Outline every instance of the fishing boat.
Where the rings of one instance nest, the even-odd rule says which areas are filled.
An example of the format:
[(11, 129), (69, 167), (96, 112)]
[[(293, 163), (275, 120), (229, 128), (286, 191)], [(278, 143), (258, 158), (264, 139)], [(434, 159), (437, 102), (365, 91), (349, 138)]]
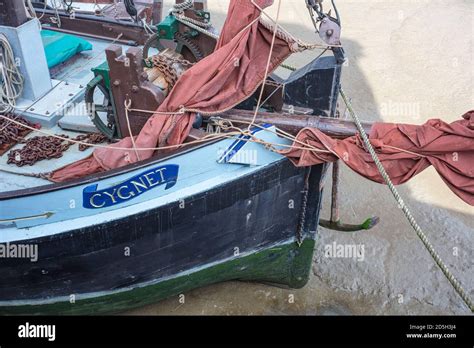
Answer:
[[(56, 26), (68, 11), (49, 2), (33, 2), (37, 17), (44, 13), (42, 28), (37, 18), (26, 14), (21, 1), (1, 0), (0, 4), (9, 14), (1, 19), (0, 30), (12, 48), (14, 56), (25, 62), (19, 68), (24, 80), (22, 92), (11, 109), (4, 113), (2, 127), (18, 134), (12, 144), (3, 138), (0, 160), (0, 314), (93, 314), (118, 312), (151, 303), (206, 285), (229, 280), (257, 281), (295, 288), (302, 288), (308, 280), (314, 252), (326, 165), (297, 168), (284, 156), (266, 150), (264, 145), (249, 141), (245, 135), (199, 142), (170, 151), (155, 153), (151, 158), (118, 168), (59, 183), (52, 183), (43, 175), (91, 155), (93, 148), (63, 141), (97, 133), (109, 141), (137, 133), (149, 115), (141, 111), (130, 112), (131, 126), (125, 123), (123, 102), (128, 94), (136, 108), (154, 110), (166, 96), (167, 79), (159, 74), (152, 78), (143, 62), (141, 46), (145, 44), (150, 56), (165, 51), (172, 57), (194, 63), (211, 53), (217, 37), (211, 27), (205, 1), (177, 1), (176, 9), (187, 16), (167, 16), (157, 24), (149, 23), (154, 32), (135, 40), (106, 36), (80, 26), (80, 21), (100, 21), (91, 2), (88, 14), (80, 13), (67, 24), (75, 30)], [(344, 54), (339, 46), (283, 79), (272, 73), (270, 80), (285, 83), (285, 91), (265, 90), (265, 111), (279, 113), (284, 119), (297, 114), (306, 120), (336, 117), (338, 91)], [(46, 31), (51, 35), (71, 35), (89, 43), (85, 50), (49, 67), (47, 42), (42, 34)], [(274, 144), (290, 144), (288, 140), (271, 131), (273, 124), (250, 129), (252, 136)], [(198, 116), (187, 141), (200, 139), (217, 125)], [(39, 140), (52, 134), (59, 135), (47, 151), (32, 146), (28, 153), (28, 141)], [(114, 22), (112, 31), (128, 33), (130, 26), (139, 26), (132, 13), (130, 23)], [(253, 95), (236, 107), (235, 113), (256, 108)], [(333, 31), (338, 28), (338, 19), (320, 13), (330, 24)], [(155, 8), (162, 8), (162, 1), (154, 1)], [(87, 11), (87, 5), (81, 3), (81, 11)]]

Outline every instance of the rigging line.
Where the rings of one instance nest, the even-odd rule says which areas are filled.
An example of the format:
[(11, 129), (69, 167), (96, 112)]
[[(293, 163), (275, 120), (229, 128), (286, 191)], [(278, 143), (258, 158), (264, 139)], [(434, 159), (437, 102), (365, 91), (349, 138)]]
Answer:
[[(274, 132), (255, 123), (252, 123), (248, 121), (240, 120), (236, 120), (227, 118), (223, 119), (218, 117), (213, 119), (216, 121), (226, 121), (240, 123), (245, 124), (256, 127), (268, 132), (273, 133), (276, 135), (300, 144), (305, 148), (297, 148), (302, 149), (311, 150), (314, 152), (331, 153), (337, 156), (336, 152), (326, 150), (322, 150), (315, 147), (309, 144), (300, 141), (294, 136), (277, 127), (274, 128), (278, 131)], [(169, 115), (178, 114), (182, 114), (185, 112), (178, 112), (174, 113), (168, 112), (156, 112), (149, 110), (138, 109), (130, 108), (125, 105), (125, 108), (129, 111), (141, 112), (145, 113)], [(195, 110), (191, 112), (200, 112)], [(284, 87), (284, 84), (279, 85)], [(117, 149), (116, 146), (112, 148)]]
[[(283, 68), (284, 68), (293, 72), (298, 70), (299, 68), (293, 66), (289, 64), (280, 64), (280, 67)], [(329, 47), (327, 47), (317, 56), (312, 60), (314, 61), (320, 58), (325, 53), (329, 50)]]
[(18, 175), (28, 177), (32, 177), (41, 179), (45, 179), (45, 174), (43, 173), (34, 173), (22, 172), (18, 172), (12, 171), (8, 169), (2, 168), (4, 166), (0, 165), (0, 172), (2, 172), (14, 175)]
[[(190, 142), (181, 144), (157, 147), (149, 148), (143, 148), (137, 147), (136, 150), (141, 151), (156, 151), (168, 149), (174, 149), (191, 145), (219, 139), (220, 138), (228, 138), (237, 139), (233, 136), (249, 135), (248, 131), (237, 128), (238, 131), (227, 133), (216, 133), (209, 134), (202, 138), (194, 140)], [(130, 151), (131, 149), (127, 147), (119, 147), (97, 144), (88, 143), (72, 138), (66, 138), (43, 130), (28, 126), (17, 121), (0, 114), (0, 118), (8, 120), (22, 127), (35, 131), (39, 133), (66, 141), (71, 143), (83, 145), (93, 148), (99, 148), (115, 150)], [(296, 149), (304, 149), (316, 152), (327, 152), (327, 151), (318, 149), (308, 144), (300, 142), (304, 147), (299, 147)], [(292, 145), (266, 142), (259, 139), (259, 143), (283, 147), (292, 148)], [(264, 129), (270, 132), (274, 133), (272, 130)], [(257, 127), (262, 128), (260, 125), (254, 125)]]
[[(266, 81), (268, 77), (273, 51), (274, 46), (276, 39), (277, 34), (277, 30), (274, 30), (273, 33), (272, 40), (265, 70), (263, 81)], [(255, 122), (261, 103), (265, 87), (265, 84), (262, 84), (255, 112), (253, 117), (252, 124)], [(279, 19), (281, 7), (281, 0), (279, 0), (277, 9), (276, 24), (277, 26)], [(247, 130), (250, 130), (251, 125), (249, 125)], [(254, 0), (252, 0), (252, 3), (254, 3)], [(259, 18), (262, 15), (260, 14)]]
[(261, 104), (263, 107), (277, 91), (281, 89), (280, 88), (282, 89), (282, 93), (284, 92), (285, 84), (280, 84), (282, 85), (276, 86), (278, 87), (274, 89), (269, 95)]
[(138, 151), (136, 147), (135, 138), (132, 132), (129, 117), (128, 109), (131, 105), (132, 102), (131, 99), (127, 99), (129, 100), (124, 101), (125, 111), (126, 120), (130, 138), (132, 143), (133, 149), (137, 158), (138, 161), (142, 160), (141, 159), (139, 155)]
[(268, 13), (257, 4), (256, 4), (254, 0), (251, 0), (252, 4), (262, 12), (260, 13), (264, 15), (273, 23), (264, 22), (266, 21), (261, 20), (261, 24), (265, 26), (270, 30), (269, 26), (275, 25), (274, 31), (278, 31), (280, 29), (284, 37), (289, 37), (300, 46), (304, 47), (304, 49), (318, 48), (321, 49), (337, 47), (342, 47), (342, 45), (325, 45), (317, 43), (308, 43), (296, 37), (292, 34), (286, 29), (275, 21)]
[[(240, 135), (245, 136), (251, 137), (251, 140), (248, 141), (257, 143), (263, 145), (267, 149), (271, 151), (276, 153), (281, 154), (280, 150), (279, 150), (274, 147), (285, 147), (290, 149), (305, 150), (314, 152), (327, 153), (331, 153), (331, 151), (318, 149), (311, 146), (311, 145), (300, 142), (303, 146), (303, 147), (292, 145), (285, 144), (281, 144), (269, 142), (263, 140), (255, 137), (256, 136), (246, 130), (244, 131), (237, 127), (231, 126), (227, 126), (227, 128), (224, 125), (224, 129), (236, 129), (235, 133), (240, 133)], [(260, 128), (267, 131), (275, 134), (278, 136), (280, 135), (278, 133), (262, 127), (258, 126)], [(240, 140), (244, 140), (246, 139), (237, 138)]]
[(148, 18), (146, 13), (144, 13), (144, 17), (146, 18), (140, 18), (140, 19), (147, 34), (152, 35), (155, 33), (152, 29), (147, 23)]
[(29, 18), (36, 18), (37, 16), (36, 12), (31, 2), (31, 0), (25, 0), (24, 3), (25, 10), (28, 12), (27, 14)]
[(139, 109), (127, 107), (127, 105), (125, 105), (125, 108), (129, 111), (139, 112), (144, 113), (162, 115), (174, 115), (185, 114), (185, 112), (184, 108), (182, 108), (178, 111), (174, 112), (162, 112), (155, 110), (156, 111), (151, 110)]
[[(329, 150), (319, 149), (311, 145), (299, 140), (294, 136), (290, 134), (275, 126), (276, 131), (263, 127), (258, 124), (253, 124), (253, 126), (258, 128), (262, 130), (276, 135), (282, 138), (287, 139), (294, 142), (292, 146), (286, 145), (286, 147), (303, 150), (307, 150), (315, 152), (326, 153), (333, 153), (335, 156), (335, 153)], [(236, 129), (240, 128), (235, 127), (232, 122), (239, 123), (248, 124), (252, 124), (248, 121), (228, 119), (217, 118), (216, 121), (224, 121), (220, 126), (224, 129), (226, 129), (225, 122), (230, 122), (230, 127)], [(251, 135), (248, 130), (244, 131), (240, 130), (247, 135)], [(293, 146), (296, 143), (301, 145), (304, 147), (299, 147)]]
[[(51, 22), (55, 24), (57, 24), (58, 28), (61, 28), (61, 20), (59, 15), (58, 6), (56, 2), (56, 0), (51, 0), (51, 4), (55, 11), (55, 13), (56, 17), (51, 17), (50, 18)], [(46, 1), (48, 0), (44, 0)], [(54, 20), (52, 19), (54, 18)]]
[[(66, 138), (43, 130), (28, 126), (17, 121), (0, 114), (0, 118), (7, 120), (9, 120), (13, 123), (25, 128), (29, 129), (33, 131), (65, 141), (89, 147), (101, 148), (115, 150), (119, 150), (130, 151), (130, 148), (109, 146), (108, 145), (94, 144), (88, 143), (78, 140), (71, 138)], [(210, 134), (202, 138), (195, 140), (191, 142), (182, 144), (166, 146), (149, 148), (141, 148), (137, 147), (136, 149), (140, 151), (156, 151), (166, 149), (170, 149), (177, 148), (211, 140), (217, 139), (225, 136), (222, 134)]]
[[(317, 152), (329, 152), (327, 151), (317, 149), (313, 150), (303, 147), (285, 144), (273, 143), (262, 140), (249, 133), (238, 128), (236, 128), (238, 131), (226, 133), (210, 134), (203, 138), (187, 143), (157, 148), (136, 148), (139, 150), (158, 150), (185, 147), (194, 144), (217, 140), (220, 138), (225, 139), (238, 140), (240, 141), (251, 142), (263, 145), (267, 150), (279, 153), (276, 147), (284, 147), (301, 150), (305, 150)], [(62, 166), (56, 169), (51, 172), (39, 173), (17, 172), (5, 169), (0, 164), (0, 171), (14, 175), (33, 177), (51, 181), (49, 177), (52, 172), (61, 169), (69, 165)], [(118, 149), (131, 150), (128, 148), (113, 148), (105, 146), (100, 146), (96, 144), (86, 144), (90, 147), (99, 147), (120, 150)], [(72, 139), (64, 139), (74, 143), (81, 143)], [(242, 136), (247, 136), (250, 138), (242, 138)], [(54, 135), (55, 137), (62, 138)]]
[(358, 116), (354, 110), (351, 103), (346, 96), (342, 88), (340, 88), (340, 93), (351, 115), (368, 150), (380, 173), (390, 190), (392, 194), (408, 220), (410, 224), (425, 247), (435, 262), (464, 302), (473, 313), (474, 309), (473, 303), (462, 286), (449, 269), (438, 254), (412, 215), (410, 210), (403, 200), (381, 162), (372, 145), (362, 125)]
[[(228, 118), (223, 119), (221, 118), (215, 118), (214, 121), (226, 121), (240, 123), (249, 125), (250, 127), (252, 126), (257, 127), (263, 130), (274, 134), (281, 137), (303, 145), (303, 148), (297, 148), (302, 149), (311, 150), (314, 152), (331, 153), (337, 156), (335, 152), (331, 151), (323, 150), (317, 148), (309, 144), (300, 141), (294, 136), (277, 127), (274, 128), (279, 132), (274, 132), (255, 123), (252, 123), (248, 121), (228, 119)], [(145, 113), (169, 115), (178, 114), (182, 114), (185, 112), (178, 112), (174, 113), (166, 112), (156, 112), (148, 110), (130, 108), (125, 105), (125, 108), (129, 111), (141, 112)], [(284, 83), (279, 85), (284, 88)], [(278, 88), (274, 90), (274, 92), (279, 89)], [(198, 112), (197, 110), (192, 112)]]
[[(40, 17), (37, 17), (38, 20), (40, 20), (45, 16), (45, 12), (48, 5), (48, 1), (46, 0), (44, 0), (44, 5), (43, 12)], [(41, 22), (40, 25), (41, 27)]]

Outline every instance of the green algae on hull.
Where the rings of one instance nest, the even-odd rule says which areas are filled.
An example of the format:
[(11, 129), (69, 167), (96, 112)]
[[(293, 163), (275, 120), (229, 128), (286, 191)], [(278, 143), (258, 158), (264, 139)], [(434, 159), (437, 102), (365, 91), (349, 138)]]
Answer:
[(154, 303), (190, 290), (223, 281), (236, 280), (265, 282), (289, 286), (291, 288), (301, 288), (307, 283), (311, 267), (315, 243), (314, 239), (306, 239), (299, 247), (296, 242), (288, 243), (257, 251), (249, 255), (236, 258), (189, 273), (185, 275), (181, 275), (146, 286), (138, 287), (125, 291), (119, 291), (115, 293), (82, 299), (79, 294), (74, 295), (74, 303), (67, 301), (29, 305), (0, 305), (0, 315), (73, 315), (106, 314), (116, 313)]

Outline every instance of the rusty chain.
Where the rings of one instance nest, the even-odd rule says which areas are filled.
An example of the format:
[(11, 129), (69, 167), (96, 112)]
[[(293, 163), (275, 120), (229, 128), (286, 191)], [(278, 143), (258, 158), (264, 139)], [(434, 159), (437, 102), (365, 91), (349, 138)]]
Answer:
[[(31, 166), (42, 160), (58, 158), (62, 157), (64, 152), (68, 150), (73, 145), (73, 141), (84, 141), (92, 145), (95, 144), (102, 143), (108, 140), (107, 137), (99, 133), (90, 133), (92, 134), (81, 135), (71, 139), (72, 141), (68, 141), (51, 136), (36, 136), (27, 140), (26, 141), (24, 146), (20, 149), (9, 151), (7, 164), (14, 164), (20, 167), (27, 165)], [(83, 144), (79, 144), (79, 151), (85, 151), (89, 146)], [(70, 138), (66, 135), (58, 135), (63, 138)]]
[[(169, 91), (173, 88), (181, 74), (178, 70), (182, 66), (183, 71), (186, 70), (195, 64), (183, 58), (179, 57), (174, 57), (164, 52), (159, 54), (152, 56), (146, 59), (147, 65), (158, 69), (161, 73), (169, 86)], [(173, 65), (178, 64), (181, 65), (177, 68)]]
[(168, 58), (162, 55), (156, 55), (151, 57), (150, 56), (149, 60), (152, 64), (154, 68), (155, 67), (162, 73), (164, 78), (169, 85), (171, 89), (176, 83), (178, 79), (178, 75), (175, 69), (171, 67), (171, 65), (169, 62)]
[[(104, 134), (100, 133), (89, 133), (91, 134), (77, 136), (74, 140), (79, 141), (83, 141), (88, 143), (92, 145), (94, 144), (98, 144), (103, 143), (109, 141), (109, 139)], [(90, 147), (92, 147), (84, 144), (79, 144), (79, 151), (84, 151)]]
[[(36, 136), (27, 140), (23, 148), (10, 151), (8, 155), (8, 159), (7, 164), (15, 164), (20, 167), (26, 165), (32, 165), (39, 161), (46, 159), (58, 158), (62, 157), (63, 152), (67, 150), (72, 144), (72, 143), (50, 136)], [(60, 137), (69, 138), (65, 134)]]
[[(0, 121), (0, 147), (6, 145), (14, 144), (23, 142), (25, 133), (25, 128), (22, 127), (14, 123), (2, 118)], [(28, 121), (20, 117), (16, 116), (8, 115), (9, 118), (27, 126), (32, 127), (38, 128), (39, 126)]]

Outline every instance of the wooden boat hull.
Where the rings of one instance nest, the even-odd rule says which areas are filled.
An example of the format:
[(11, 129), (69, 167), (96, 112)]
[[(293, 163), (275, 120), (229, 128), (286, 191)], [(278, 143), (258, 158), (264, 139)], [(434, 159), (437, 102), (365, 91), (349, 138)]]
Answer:
[[(161, 152), (149, 159), (68, 182), (49, 185), (38, 173), (48, 173), (90, 155), (93, 148), (81, 152), (74, 145), (58, 159), (37, 162), (32, 168), (11, 168), (6, 157), (0, 158), (0, 166), (5, 169), (0, 180), (0, 314), (93, 314), (117, 312), (154, 302), (202, 286), (226, 280), (240, 280), (268, 282), (296, 288), (304, 286), (309, 278), (319, 216), (324, 166), (297, 169), (284, 157), (250, 141), (250, 137), (242, 135), (171, 152)], [(300, 107), (302, 113), (335, 117), (343, 54), (342, 49), (333, 49), (334, 57), (319, 57), (284, 80), (272, 75), (271, 79), (285, 86), (274, 89), (277, 102), (264, 106), (283, 111), (283, 104), (288, 106), (291, 114)], [(51, 74), (66, 85), (75, 85), (80, 91), (94, 78), (89, 70), (102, 64), (105, 59), (104, 37), (125, 45), (144, 43), (143, 26), (132, 23), (116, 23), (105, 33), (100, 27), (111, 19), (96, 20), (95, 15), (78, 13), (76, 18), (39, 9), (39, 14), (59, 15), (63, 24), (60, 30), (79, 31), (93, 42), (93, 50), (80, 59), (70, 61)], [(64, 129), (83, 130), (75, 120), (75, 116), (87, 116), (70, 109), (57, 125), (63, 109), (56, 110), (54, 119), (48, 107), (44, 114), (32, 109), (29, 118), (44, 122), (50, 133), (63, 134)], [(272, 125), (262, 125), (251, 130), (253, 135), (276, 148), (289, 147), (292, 141), (277, 136), (275, 127), (271, 132), (261, 131)], [(37, 247), (36, 259), (1, 254), (11, 245)], [(238, 106), (253, 111), (255, 98), (251, 96)], [(49, 101), (57, 97), (48, 91)], [(141, 74), (141, 69), (126, 74)], [(73, 138), (77, 132), (64, 133)], [(42, 104), (49, 104), (41, 96)]]
[(92, 314), (116, 312), (143, 305), (202, 286), (226, 280), (240, 280), (270, 282), (298, 288), (306, 284), (311, 267), (315, 236), (319, 217), (321, 188), (320, 184), (323, 166), (309, 168), (296, 168), (287, 159), (279, 159), (253, 172), (181, 200), (177, 200), (142, 212), (99, 224), (73, 229), (62, 233), (18, 241), (22, 244), (38, 245), (39, 256), (35, 264), (26, 259), (2, 259), (0, 270), (0, 314)]

